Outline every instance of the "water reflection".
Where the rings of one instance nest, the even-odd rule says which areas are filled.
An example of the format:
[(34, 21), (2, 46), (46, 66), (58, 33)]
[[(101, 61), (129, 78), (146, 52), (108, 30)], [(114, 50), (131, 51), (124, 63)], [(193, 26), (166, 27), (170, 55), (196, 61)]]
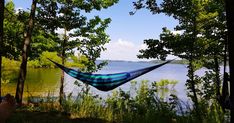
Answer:
[[(149, 84), (155, 81), (159, 81), (162, 79), (177, 80), (179, 83), (173, 86), (168, 86), (162, 87), (158, 89), (158, 93), (160, 97), (166, 97), (171, 94), (177, 94), (179, 98), (183, 100), (187, 100), (185, 88), (185, 82), (187, 78), (186, 75), (187, 70), (185, 65), (175, 64), (168, 64), (153, 71), (137, 78), (133, 81), (137, 81), (136, 86), (137, 87), (139, 86), (142, 80), (149, 80)], [(60, 82), (61, 70), (57, 69), (28, 69), (27, 76), (25, 84), (24, 93), (24, 98), (31, 95), (36, 96), (41, 96), (46, 95), (50, 93), (56, 96), (58, 95), (59, 87)], [(148, 63), (126, 62), (110, 62), (108, 66), (105, 67), (97, 73), (114, 73), (134, 70), (154, 65), (152, 63)], [(8, 82), (3, 84), (2, 90), (3, 94), (10, 93), (15, 95), (15, 91), (17, 80), (18, 74), (18, 70), (3, 70), (3, 76), (5, 80), (9, 80)], [(64, 89), (66, 94), (73, 93), (73, 96), (76, 96), (80, 91), (80, 87), (74, 85), (75, 79), (65, 74), (65, 87)], [(91, 87), (92, 93), (97, 94), (104, 98), (113, 92), (103, 92)], [(116, 89), (117, 91), (120, 87), (124, 91), (131, 90), (131, 84), (130, 82), (123, 85)], [(78, 82), (82, 85), (84, 83)]]
[[(58, 69), (28, 69), (24, 89), (24, 97), (31, 96), (29, 95), (37, 96), (41, 96), (45, 95), (49, 92), (52, 93), (53, 91), (55, 95), (56, 94), (58, 90), (61, 73), (62, 72)], [(6, 82), (2, 84), (2, 92), (4, 96), (7, 93), (11, 93), (9, 94), (15, 95), (15, 91), (17, 83), (18, 73), (19, 75), (19, 70), (13, 69), (9, 69), (7, 70), (3, 70), (3, 81), (5, 81)]]

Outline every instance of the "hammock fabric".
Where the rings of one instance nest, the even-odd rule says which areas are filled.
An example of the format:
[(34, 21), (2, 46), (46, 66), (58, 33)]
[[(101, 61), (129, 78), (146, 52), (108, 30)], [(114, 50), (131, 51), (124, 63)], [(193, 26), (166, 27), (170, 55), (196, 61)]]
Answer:
[(149, 67), (141, 69), (128, 72), (117, 73), (113, 74), (98, 74), (84, 73), (79, 71), (73, 70), (75, 69), (68, 68), (64, 66), (49, 59), (52, 62), (66, 73), (71, 76), (79, 80), (96, 88), (99, 90), (104, 91), (108, 91), (113, 89), (133, 79), (151, 71), (164, 65), (172, 61), (174, 60), (167, 61), (163, 63), (159, 64)]

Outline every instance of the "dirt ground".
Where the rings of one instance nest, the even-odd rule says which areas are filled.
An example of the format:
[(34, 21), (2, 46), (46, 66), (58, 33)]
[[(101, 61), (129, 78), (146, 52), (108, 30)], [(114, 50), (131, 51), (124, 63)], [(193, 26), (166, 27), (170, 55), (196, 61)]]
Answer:
[(87, 118), (79, 118), (73, 119), (67, 114), (65, 114), (57, 112), (39, 112), (21, 111), (16, 111), (7, 121), (7, 123), (111, 123), (109, 122), (101, 119)]

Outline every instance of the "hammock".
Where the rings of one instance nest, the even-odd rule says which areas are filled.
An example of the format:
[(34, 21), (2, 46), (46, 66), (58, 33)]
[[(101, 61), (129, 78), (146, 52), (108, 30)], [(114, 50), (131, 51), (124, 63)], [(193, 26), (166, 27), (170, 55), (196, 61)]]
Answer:
[(66, 73), (71, 76), (79, 80), (96, 88), (99, 90), (104, 91), (108, 91), (113, 89), (127, 82), (144, 74), (149, 72), (166, 64), (172, 61), (174, 60), (170, 60), (160, 64), (145, 68), (128, 72), (117, 73), (113, 74), (98, 74), (84, 73), (79, 71), (73, 70), (75, 69), (68, 68), (64, 66), (49, 59), (52, 62)]

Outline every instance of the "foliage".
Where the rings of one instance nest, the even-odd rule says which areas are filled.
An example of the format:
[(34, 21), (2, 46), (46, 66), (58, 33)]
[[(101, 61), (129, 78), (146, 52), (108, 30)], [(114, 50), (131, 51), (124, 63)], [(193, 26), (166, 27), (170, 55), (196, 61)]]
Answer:
[[(42, 53), (37, 59), (31, 60), (28, 61), (28, 67), (31, 68), (56, 68), (57, 66), (55, 64), (48, 60), (48, 58), (56, 62), (61, 63), (61, 56), (60, 58), (57, 54), (57, 52), (52, 52), (44, 51), (46, 52), (42, 52)], [(84, 55), (76, 56), (73, 55), (69, 57), (71, 61), (67, 61), (65, 64), (66, 66), (71, 67), (78, 67), (81, 71), (85, 71), (82, 69), (85, 69), (86, 66), (85, 65), (88, 61), (88, 60)], [(4, 70), (18, 70), (18, 68), (20, 65), (20, 61), (16, 60), (10, 59), (3, 57), (2, 66)]]
[[(37, 19), (40, 25), (51, 34), (59, 38), (55, 41), (58, 42), (58, 51), (57, 51), (60, 55), (62, 59), (62, 66), (64, 64), (69, 55), (74, 54), (74, 49), (86, 57), (88, 62), (84, 62), (86, 67), (82, 68), (87, 72), (94, 72), (106, 65), (106, 62), (103, 62), (97, 65), (95, 62), (98, 57), (100, 57), (100, 53), (105, 50), (104, 46), (109, 40), (109, 36), (105, 32), (107, 27), (110, 22), (110, 18), (104, 19), (102, 20), (100, 17), (96, 16), (92, 19), (88, 20), (84, 14), (92, 11), (93, 10), (100, 10), (108, 7), (118, 2), (118, 0), (114, 0), (108, 1), (109, 0), (91, 1), (85, 1), (61, 0), (56, 0), (52, 1), (48, 0), (41, 0), (39, 3), (38, 10)], [(64, 72), (61, 77), (60, 92), (60, 104), (62, 101), (63, 96), (64, 98), (63, 90), (64, 76)], [(62, 28), (63, 32), (59, 34), (55, 31)]]
[[(91, 12), (93, 10), (98, 10), (105, 9), (114, 4), (118, 2), (118, 0), (114, 0), (86, 1), (58, 0), (54, 1), (44, 0), (38, 0), (40, 1), (33, 0), (32, 5), (32, 10), (30, 14), (28, 11), (21, 10), (15, 11), (14, 3), (10, 0), (6, 5), (6, 12), (4, 13), (6, 17), (6, 21), (4, 23), (4, 30), (6, 30), (4, 37), (5, 40), (2, 48), (5, 57), (18, 60), (21, 53), (22, 55), (22, 61), (19, 80), (19, 84), (22, 88), (18, 89), (17, 86), (17, 92), (16, 96), (19, 96), (18, 90), (22, 92), (20, 92), (21, 98), (23, 93), (23, 84), (26, 77), (27, 59), (32, 60), (29, 64), (30, 66), (39, 67), (53, 67), (52, 63), (47, 62), (44, 56), (47, 56), (49, 54), (41, 54), (46, 51), (51, 52), (58, 52), (62, 59), (62, 64), (66, 63), (65, 62), (65, 58), (68, 58), (69, 55), (74, 54), (74, 49), (77, 49), (87, 60), (82, 60), (84, 65), (76, 64), (69, 64), (72, 66), (76, 65), (81, 67), (87, 72), (93, 72), (99, 70), (103, 66), (107, 64), (107, 62), (103, 62), (97, 65), (95, 62), (98, 57), (100, 57), (100, 53), (105, 50), (104, 46), (109, 40), (109, 36), (105, 32), (107, 27), (110, 22), (110, 18), (104, 19), (102, 20), (100, 17), (96, 16), (92, 19), (88, 20), (83, 14)], [(56, 31), (60, 29), (64, 29), (64, 33), (59, 35)], [(25, 39), (24, 44), (23, 44), (22, 40)], [(36, 11), (34, 14), (34, 9)], [(22, 51), (22, 46), (24, 46)], [(36, 8), (37, 3), (38, 7)], [(35, 14), (36, 16), (34, 20)]]
[(35, 68), (39, 67), (50, 68), (54, 68), (55, 66), (53, 62), (52, 64), (52, 62), (48, 60), (48, 58), (56, 62), (61, 63), (61, 59), (59, 56), (58, 57), (56, 52), (52, 52), (44, 51), (46, 52), (42, 52), (42, 53), (39, 58), (39, 59), (29, 61), (29, 67), (37, 67)]
[[(165, 0), (159, 5), (156, 0), (139, 0), (133, 3), (136, 10), (143, 8), (149, 9), (153, 14), (164, 13), (178, 20), (179, 24), (175, 27), (174, 31), (180, 31), (180, 34), (176, 34), (164, 27), (159, 39), (148, 39), (143, 42), (149, 47), (144, 50), (140, 50), (139, 58), (156, 58), (165, 60), (168, 54), (177, 56), (188, 61), (188, 75), (187, 85), (188, 93), (195, 105), (192, 109), (188, 108), (184, 111), (181, 103), (175, 95), (171, 95), (169, 102), (159, 98), (157, 93), (168, 84), (175, 84), (175, 82), (170, 82), (167, 80), (163, 80), (149, 87), (147, 81), (143, 81), (139, 89), (136, 88), (134, 82), (132, 82), (132, 90), (126, 92), (120, 89), (116, 91), (105, 101), (89, 93), (89, 88), (82, 89), (83, 93), (78, 95), (77, 99), (73, 100), (72, 95), (68, 96), (63, 105), (62, 110), (68, 112), (72, 113), (74, 117), (85, 117), (100, 118), (115, 122), (200, 122), (202, 118), (202, 122), (224, 122), (224, 117), (223, 112), (215, 99), (220, 96), (220, 90), (221, 78), (219, 65), (226, 53), (225, 49), (226, 37), (226, 15), (223, 1), (209, 0), (210, 1), (196, 0)], [(45, 0), (40, 0), (32, 39), (31, 52), (29, 52), (29, 66), (34, 67), (54, 67), (54, 64), (47, 60), (48, 57), (57, 62), (65, 61), (65, 57), (72, 60), (74, 62), (67, 62), (66, 65), (74, 67), (80, 67), (82, 71), (93, 72), (99, 69), (106, 64), (106, 62), (96, 65), (95, 61), (99, 57), (101, 52), (105, 50), (104, 45), (109, 41), (109, 37), (105, 32), (111, 19), (102, 19), (97, 16), (89, 20), (86, 18), (84, 13), (107, 8), (115, 3), (119, 0), (103, 0), (93, 1), (79, 0), (75, 1), (67, 0), (57, 0), (53, 1)], [(19, 60), (24, 32), (27, 27), (29, 13), (25, 11), (16, 12), (12, 0), (6, 4), (4, 27), (5, 32), (3, 48), (1, 47), (6, 58), (3, 59), (3, 68), (7, 69), (11, 67), (19, 66), (18, 62), (11, 59)], [(195, 71), (204, 66), (209, 69), (203, 77), (195, 75)], [(7, 74), (13, 74), (6, 71), (3, 75), (2, 81), (6, 83), (13, 81), (7, 77)], [(51, 104), (45, 104), (41, 110), (54, 111), (59, 108), (50, 109)], [(73, 56), (74, 48), (81, 54), (78, 58)], [(64, 29), (62, 34), (56, 34), (58, 29)], [(132, 92), (137, 93), (132, 97)], [(178, 116), (178, 109), (181, 111)], [(136, 11), (130, 13), (132, 14), (136, 12)], [(57, 55), (58, 53), (62, 58)]]
[[(18, 71), (19, 65), (20, 67), (20, 62), (15, 60), (11, 60), (7, 58), (3, 57), (2, 62), (2, 69), (3, 67), (2, 72), (2, 76), (1, 80), (2, 78), (2, 83), (5, 84), (10, 83), (15, 80), (17, 79)], [(13, 75), (15, 76), (12, 76)]]
[[(96, 16), (92, 19), (88, 20), (83, 13), (88, 13), (92, 10), (99, 10), (107, 8), (112, 5), (118, 2), (118, 0), (114, 0), (110, 1), (106, 0), (94, 1), (65, 1), (61, 0), (55, 1), (41, 0), (38, 10), (38, 14), (37, 18), (42, 27), (46, 28), (51, 34), (55, 34), (61, 38), (56, 41), (59, 43), (59, 54), (61, 54), (62, 58), (68, 58), (69, 54), (74, 52), (74, 48), (78, 50), (79, 53), (87, 58), (89, 62), (85, 62), (86, 70), (88, 72), (93, 72), (101, 68), (107, 62), (101, 63), (98, 65), (95, 64), (96, 59), (100, 56), (101, 51), (105, 50), (104, 46), (109, 40), (109, 36), (105, 32), (107, 27), (110, 22), (110, 18), (102, 20), (100, 17)], [(60, 34), (56, 34), (55, 29), (63, 29), (64, 32)]]
[[(11, 60), (7, 58), (3, 57), (2, 60), (2, 74), (1, 83), (3, 84), (7, 84), (11, 83), (16, 80), (17, 80), (18, 70), (19, 65), (20, 67), (20, 63), (19, 61)], [(2, 90), (4, 90), (3, 88)]]
[[(4, 39), (3, 52), (5, 57), (12, 59), (19, 60), (21, 53), (23, 44), (23, 40), (25, 36), (24, 34), (27, 27), (29, 15), (29, 13), (30, 12), (19, 9), (20, 10), (14, 10), (16, 9), (14, 4), (13, 1), (8, 1), (5, 6), (6, 7), (4, 24)], [(34, 26), (35, 30), (33, 30), (32, 44), (30, 50), (29, 54), (29, 58), (33, 60), (39, 57), (40, 54), (44, 51), (48, 51), (52, 52), (53, 51), (57, 51), (57, 41), (56, 43), (57, 38), (50, 34), (48, 34), (46, 30), (42, 28), (38, 22), (36, 22)]]
[[(21, 52), (22, 43), (24, 30), (24, 23), (20, 20), (21, 16), (20, 13), (16, 14), (15, 10), (15, 6), (13, 2), (14, 1), (8, 1), (5, 6), (6, 11), (4, 11), (4, 17), (5, 15), (4, 24), (4, 38), (3, 47), (1, 47), (1, 48), (3, 52), (3, 56), (4, 56), (11, 59), (19, 59), (19, 56)], [(26, 17), (23, 15), (22, 15), (22, 16)]]
[(86, 65), (89, 61), (88, 62), (88, 58), (83, 55), (73, 56), (75, 55), (68, 57), (73, 61), (69, 62), (68, 61), (64, 64), (66, 64), (66, 66), (73, 67), (77, 67), (80, 69), (78, 70), (85, 71), (86, 67)]
[[(28, 67), (35, 68), (56, 68), (57, 66), (55, 64), (48, 60), (49, 59), (50, 59), (58, 63), (61, 63), (62, 62), (62, 58), (58, 56), (57, 52), (52, 52), (44, 51), (46, 52), (42, 52), (42, 53), (39, 57), (39, 58), (34, 60), (30, 60), (28, 63)], [(81, 70), (85, 69), (86, 68), (85, 63), (89, 62), (88, 61), (88, 59), (84, 56), (75, 56), (73, 55), (69, 57), (71, 59), (68, 61), (66, 61), (65, 65), (69, 67), (77, 67)]]
[[(17, 110), (23, 111), (20, 116), (18, 112), (9, 121), (10, 123), (14, 122), (14, 119), (22, 119), (17, 121), (23, 122), (28, 122), (36, 118), (35, 117), (31, 118), (23, 116), (21, 115), (29, 115), (24, 111), (32, 111), (29, 113), (33, 114), (36, 112), (46, 112), (50, 116), (51, 112), (57, 114), (52, 117), (58, 116), (65, 117), (65, 116), (69, 119), (77, 119), (78, 121), (82, 119), (102, 119), (102, 122), (109, 122), (132, 123), (150, 123), (152, 122), (159, 123), (163, 122), (168, 123), (180, 122), (178, 123), (195, 123), (199, 121), (194, 114), (194, 110), (190, 108), (189, 104), (187, 104), (178, 99), (176, 95), (170, 95), (168, 101), (164, 101), (158, 98), (155, 85), (149, 86), (148, 81), (142, 81), (139, 88), (135, 91), (137, 92), (136, 96), (131, 95), (130, 91), (124, 91), (120, 89), (118, 90), (114, 90), (106, 99), (102, 99), (98, 96), (94, 95), (90, 93), (86, 94), (84, 93), (78, 92), (78, 96), (74, 97), (70, 93), (63, 102), (62, 107), (59, 106), (57, 102), (53, 97), (53, 95), (47, 95), (50, 97), (46, 97), (45, 101), (41, 101), (40, 103), (31, 103)], [(207, 107), (200, 102), (202, 113), (203, 113), (204, 123), (223, 123), (224, 119), (224, 115), (217, 103), (212, 103)], [(43, 114), (37, 114), (37, 117), (43, 117)]]
[(59, 50), (58, 47), (58, 42), (56, 42), (58, 39), (59, 38), (51, 34), (46, 33), (46, 30), (40, 29), (43, 27), (38, 26), (36, 22), (36, 25), (33, 27), (35, 28), (33, 34), (34, 34), (32, 38), (31, 50), (30, 50), (31, 52), (29, 53), (30, 57), (30, 60), (34, 60), (39, 58), (42, 53), (46, 51), (49, 52), (57, 52)]
[(171, 85), (175, 85), (179, 82), (175, 80), (161, 79), (163, 80), (161, 80), (158, 82), (156, 82), (156, 85), (159, 86), (164, 86)]
[[(220, 97), (220, 85), (221, 81), (219, 73), (220, 71), (219, 65), (225, 54), (224, 47), (226, 36), (226, 26), (224, 10), (224, 3), (221, 1), (214, 1), (192, 0), (164, 0), (161, 4), (157, 4), (156, 0), (136, 0), (138, 1), (133, 3), (136, 11), (130, 14), (134, 14), (138, 9), (145, 8), (151, 11), (153, 14), (164, 13), (169, 16), (171, 16), (175, 19), (179, 21), (179, 23), (174, 29), (174, 31), (178, 31), (181, 33), (176, 34), (169, 30), (165, 27), (160, 35), (160, 39), (148, 39), (143, 41), (149, 48), (139, 51), (140, 55), (137, 56), (140, 58), (156, 58), (160, 59), (165, 60), (168, 54), (172, 55), (188, 60), (188, 79), (186, 83), (188, 94), (191, 98), (195, 105), (194, 105), (197, 110), (197, 116), (200, 117), (199, 112), (199, 101), (203, 102), (203, 101), (208, 99), (211, 100)], [(201, 68), (201, 67), (205, 67), (212, 70), (212, 74), (206, 74), (202, 77), (195, 75), (195, 71)], [(207, 102), (206, 105), (210, 105)]]
[(15, 60), (9, 59), (5, 57), (3, 57), (2, 61), (2, 65), (3, 69), (15, 69), (20, 66), (20, 62)]

